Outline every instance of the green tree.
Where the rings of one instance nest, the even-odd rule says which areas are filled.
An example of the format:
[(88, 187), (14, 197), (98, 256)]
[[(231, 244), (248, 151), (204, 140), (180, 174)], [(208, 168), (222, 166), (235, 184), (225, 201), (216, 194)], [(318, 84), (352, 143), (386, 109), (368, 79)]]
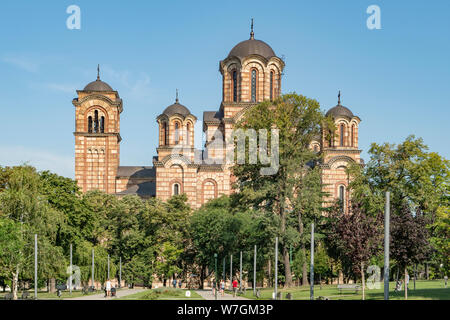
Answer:
[[(403, 142), (397, 145), (385, 143), (380, 145), (373, 143), (369, 151), (370, 159), (364, 168), (356, 165), (350, 168), (349, 172), (352, 181), (350, 185), (353, 201), (361, 204), (363, 210), (372, 215), (384, 211), (385, 191), (391, 191), (391, 209), (394, 215), (399, 215), (406, 219), (410, 218), (411, 213), (405, 216), (405, 208), (414, 213), (414, 219), (416, 212), (420, 212), (428, 226), (430, 240), (434, 248), (427, 246), (428, 252), (422, 256), (423, 261), (433, 258), (433, 252), (439, 251), (445, 255), (445, 247), (448, 231), (447, 225), (439, 223), (445, 220), (445, 211), (448, 207), (449, 199), (450, 162), (434, 152), (429, 152), (422, 139), (411, 135)], [(434, 254), (434, 259), (445, 261), (443, 256)], [(419, 220), (408, 221), (412, 223)]]
[(365, 267), (374, 255), (378, 253), (381, 247), (382, 235), (382, 215), (379, 214), (375, 216), (367, 215), (358, 204), (354, 203), (350, 209), (348, 214), (343, 214), (339, 205), (335, 206), (333, 211), (329, 218), (329, 223), (327, 232), (328, 240), (338, 253), (343, 262), (350, 266), (355, 274), (360, 274), (362, 285), (362, 299), (365, 300)]
[(6, 188), (0, 194), (0, 211), (3, 217), (10, 219), (19, 227), (19, 239), (17, 243), (21, 244), (25, 243), (22, 248), (17, 251), (17, 257), (15, 266), (15, 270), (11, 273), (13, 299), (17, 299), (19, 275), (30, 271), (32, 267), (32, 259), (34, 247), (34, 234), (38, 234), (41, 262), (47, 272), (46, 278), (56, 275), (53, 273), (60, 269), (64, 263), (64, 259), (54, 259), (53, 254), (57, 254), (58, 250), (53, 248), (56, 242), (57, 231), (64, 223), (64, 217), (60, 212), (52, 208), (48, 203), (46, 197), (41, 194), (42, 183), (39, 176), (34, 168), (25, 165), (11, 168), (6, 183)]
[(430, 249), (429, 239), (428, 231), (426, 227), (426, 219), (420, 211), (413, 212), (405, 205), (401, 212), (394, 212), (391, 218), (392, 223), (391, 234), (390, 252), (391, 256), (398, 264), (400, 268), (404, 270), (405, 282), (405, 299), (407, 299), (407, 293), (406, 278), (408, 274), (407, 267), (425, 260)]
[[(321, 201), (320, 196), (311, 197), (311, 201), (319, 201), (313, 204), (306, 204), (298, 199), (306, 193), (320, 190), (321, 188), (306, 190), (309, 185), (306, 181), (310, 168), (320, 159), (320, 155), (309, 148), (311, 141), (322, 134), (321, 129), (323, 125), (334, 127), (330, 119), (325, 119), (316, 100), (310, 99), (300, 95), (288, 94), (280, 97), (273, 102), (267, 101), (259, 104), (249, 109), (236, 126), (236, 130), (242, 129), (256, 130), (265, 129), (269, 134), (273, 128), (278, 129), (279, 141), (279, 167), (277, 172), (271, 175), (260, 175), (260, 169), (265, 165), (261, 164), (250, 164), (247, 160), (244, 164), (238, 164), (233, 167), (233, 173), (237, 178), (236, 188), (240, 190), (241, 201), (250, 207), (267, 211), (280, 216), (280, 227), (279, 232), (281, 248), (281, 258), (284, 264), (284, 271), (286, 278), (286, 286), (292, 286), (292, 278), (289, 257), (289, 247), (298, 242), (303, 232), (303, 215), (307, 214), (306, 207), (311, 206), (318, 208)], [(288, 222), (293, 221), (292, 216), (297, 217), (299, 222), (297, 227)], [(275, 143), (270, 133), (268, 141)], [(320, 179), (317, 183), (320, 187)], [(248, 152), (246, 156), (248, 161)]]

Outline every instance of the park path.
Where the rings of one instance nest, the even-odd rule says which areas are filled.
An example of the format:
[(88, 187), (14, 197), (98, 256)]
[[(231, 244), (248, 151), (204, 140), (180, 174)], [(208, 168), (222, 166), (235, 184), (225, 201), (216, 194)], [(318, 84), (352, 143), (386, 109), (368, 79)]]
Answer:
[[(206, 300), (215, 300), (215, 296), (212, 294), (212, 290), (196, 290), (195, 292), (201, 296)], [(250, 299), (238, 296), (234, 297), (230, 294), (225, 293), (223, 297), (222, 297), (220, 293), (218, 292), (217, 296), (217, 300), (248, 300)]]
[(110, 297), (106, 298), (104, 297), (104, 293), (99, 294), (89, 295), (73, 298), (66, 298), (63, 300), (112, 300), (137, 293), (147, 290), (148, 289), (140, 288), (135, 288), (133, 289), (122, 289), (117, 291), (117, 296), (112, 298)]

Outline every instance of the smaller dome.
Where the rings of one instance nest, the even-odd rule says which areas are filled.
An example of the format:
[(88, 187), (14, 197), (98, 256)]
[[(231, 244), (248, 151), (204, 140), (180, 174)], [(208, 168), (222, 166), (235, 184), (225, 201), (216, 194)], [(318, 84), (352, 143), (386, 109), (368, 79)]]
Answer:
[(170, 117), (171, 116), (175, 114), (179, 114), (185, 117), (191, 114), (188, 108), (178, 102), (178, 100), (173, 104), (167, 107), (162, 113)]
[(329, 110), (326, 114), (326, 116), (331, 116), (335, 118), (339, 116), (343, 116), (351, 119), (352, 117), (353, 119), (354, 115), (351, 110), (346, 107), (339, 104)]
[(95, 91), (99, 92), (106, 91), (114, 91), (107, 83), (100, 80), (101, 79), (96, 79), (98, 80), (92, 82), (85, 86), (84, 91)]

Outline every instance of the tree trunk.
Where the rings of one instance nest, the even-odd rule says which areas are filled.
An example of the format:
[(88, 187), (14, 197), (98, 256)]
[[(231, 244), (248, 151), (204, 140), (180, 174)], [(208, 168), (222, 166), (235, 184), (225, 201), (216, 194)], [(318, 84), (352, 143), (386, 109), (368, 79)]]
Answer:
[(204, 289), (204, 284), (205, 272), (204, 267), (201, 267), (200, 278), (200, 289), (204, 290), (202, 289)]
[[(308, 280), (308, 269), (306, 261), (306, 249), (304, 241), (302, 239), (301, 244), (301, 249), (303, 256), (302, 275), (302, 284), (303, 286), (307, 286), (309, 285)], [(304, 227), (302, 219), (302, 214), (300, 213), (298, 214), (299, 226), (299, 233), (301, 238), (303, 237), (304, 229)]]
[(417, 268), (417, 264), (415, 264), (414, 267), (414, 292), (416, 289), (416, 280), (417, 274), (416, 270)]
[(406, 266), (404, 270), (405, 276), (404, 288), (405, 290), (405, 300), (409, 299), (408, 298), (408, 294), (407, 279), (408, 271), (407, 273), (407, 268)]
[(269, 280), (268, 278), (269, 282), (269, 287), (273, 286), (272, 285), (271, 269), (271, 259), (269, 259), (268, 266), (268, 274)]
[(286, 279), (285, 283), (285, 287), (291, 287), (293, 286), (292, 279), (292, 275), (290, 265), (289, 251), (287, 247), (283, 245), (282, 247), (284, 264), (285, 266), (285, 279)]
[(16, 266), (16, 271), (14, 274), (13, 272), (12, 287), (13, 300), (17, 300), (18, 298), (18, 285), (19, 279), (18, 281), (19, 270), (19, 266)]
[(361, 262), (361, 270), (362, 286), (362, 300), (365, 300), (365, 279), (364, 268), (364, 264), (365, 263)]
[[(289, 251), (287, 247), (284, 243), (284, 241), (283, 240), (282, 247), (282, 253), (285, 272), (285, 286), (288, 287), (292, 287), (292, 276), (291, 272), (289, 255)], [(281, 226), (281, 234), (284, 236), (286, 232), (286, 214), (285, 210), (284, 197), (282, 202), (281, 200), (280, 208)], [(275, 262), (278, 263), (278, 261)]]
[(51, 278), (50, 281), (50, 291), (51, 293), (55, 293), (56, 291), (56, 280), (55, 278)]
[(344, 283), (344, 275), (341, 269), (340, 271), (339, 269), (338, 274), (338, 283), (339, 285), (341, 281), (343, 285)]

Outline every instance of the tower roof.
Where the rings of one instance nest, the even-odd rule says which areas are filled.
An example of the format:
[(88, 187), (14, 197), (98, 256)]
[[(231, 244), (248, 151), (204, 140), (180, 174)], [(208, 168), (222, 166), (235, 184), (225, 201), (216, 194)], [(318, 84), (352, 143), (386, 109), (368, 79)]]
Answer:
[(178, 92), (178, 88), (176, 91), (176, 99), (175, 103), (167, 107), (163, 112), (163, 114), (168, 115), (166, 116), (170, 117), (175, 114), (179, 114), (185, 117), (191, 114), (191, 113), (188, 108), (183, 105), (179, 103)]
[(346, 107), (341, 105), (340, 95), (341, 95), (339, 90), (338, 99), (338, 104), (334, 107), (328, 110), (326, 114), (326, 116), (331, 116), (334, 118), (341, 116), (346, 117), (351, 119), (355, 116), (354, 115), (350, 109)]
[(94, 91), (98, 92), (107, 91), (114, 91), (109, 84), (100, 80), (100, 68), (98, 64), (97, 71), (97, 78), (95, 81), (91, 82), (85, 86), (84, 91)]
[(183, 116), (187, 116), (187, 115), (191, 114), (188, 108), (178, 102), (175, 103), (167, 107), (162, 113), (170, 117), (171, 116), (175, 114), (179, 114)]
[(114, 91), (109, 84), (98, 79), (98, 80), (92, 82), (85, 86), (84, 91)]
[(235, 56), (240, 57), (244, 57), (249, 56), (254, 54), (262, 56), (267, 59), (276, 56), (276, 55), (272, 48), (268, 44), (261, 40), (251, 39), (240, 42), (236, 45), (229, 53), (228, 57)]
[(243, 41), (239, 43), (235, 46), (233, 48), (229, 53), (228, 58), (234, 56), (243, 58), (254, 54), (262, 56), (267, 59), (276, 56), (276, 55), (272, 48), (268, 44), (261, 40), (254, 39), (253, 22), (252, 18), (251, 26), (250, 39)]

